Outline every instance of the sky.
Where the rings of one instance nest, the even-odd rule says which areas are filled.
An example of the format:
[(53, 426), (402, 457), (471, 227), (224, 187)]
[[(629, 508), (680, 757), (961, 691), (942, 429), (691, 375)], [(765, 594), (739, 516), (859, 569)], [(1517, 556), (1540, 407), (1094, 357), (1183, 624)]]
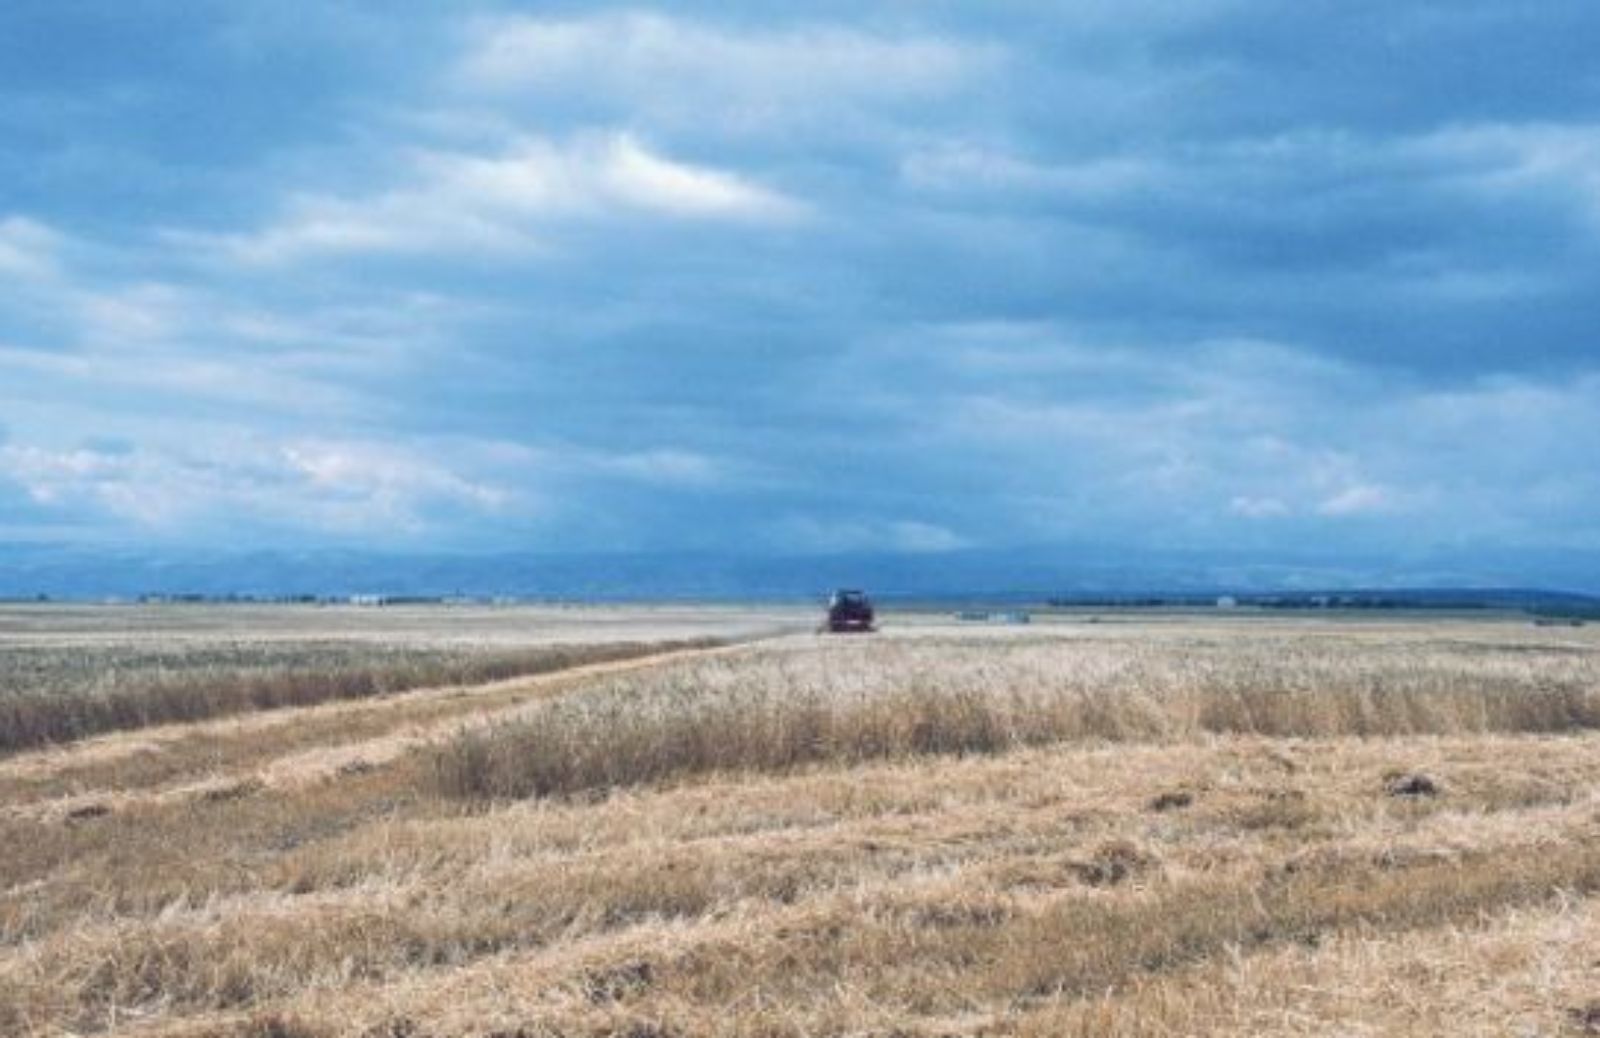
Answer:
[(9, 0), (0, 7), (0, 542), (462, 551), (944, 552), (1073, 542), (1195, 550), (1404, 553), (1433, 547), (1600, 550), (1600, 6), (1589, 0), (989, 0), (635, 5), (377, 0)]

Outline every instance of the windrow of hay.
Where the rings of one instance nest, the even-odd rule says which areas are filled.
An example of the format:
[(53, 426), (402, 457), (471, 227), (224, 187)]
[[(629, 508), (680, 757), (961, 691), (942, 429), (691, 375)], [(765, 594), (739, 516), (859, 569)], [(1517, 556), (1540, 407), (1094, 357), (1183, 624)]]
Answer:
[(1141, 652), (1135, 647), (1064, 642), (989, 644), (979, 653), (968, 642), (928, 642), (869, 648), (832, 647), (773, 653), (760, 663), (707, 661), (619, 679), (552, 704), (524, 720), (457, 737), (434, 756), (438, 788), (448, 795), (475, 799), (567, 795), (718, 772), (781, 771), (816, 762), (848, 763), (926, 754), (984, 754), (1055, 742), (1177, 740), (1211, 734), (1319, 737), (1486, 733), (1558, 733), (1600, 728), (1600, 654), (1485, 650), (1470, 656), (1413, 646), (1294, 643), (1257, 647), (1195, 645), (1184, 651)]
[[(640, 915), (568, 953), (504, 925), (477, 946), (433, 929), (440, 921), (401, 905), (363, 917), (305, 907), (306, 918), (283, 915), (175, 931), (166, 925), (87, 938), (81, 945), (42, 948), (0, 970), (0, 1024), (19, 1026), (24, 1020), (85, 1033), (146, 1012), (189, 1014), (259, 1007), (297, 996), (320, 1011), (297, 1016), (308, 1035), (383, 1034), (676, 1034), (791, 1035), (847, 1033), (841, 1017), (873, 1007), (896, 1026), (850, 1033), (938, 1034), (913, 1024), (976, 1011), (991, 1024), (982, 1033), (1008, 1034), (999, 1017), (1132, 991), (1199, 966), (1285, 946), (1315, 947), (1336, 934), (1358, 934), (1375, 945), (1421, 928), (1475, 925), (1509, 908), (1556, 904), (1600, 890), (1600, 864), (1592, 842), (1576, 841), (1532, 854), (1526, 846), (1396, 870), (1374, 862), (1332, 862), (1308, 869), (1205, 876), (1178, 883), (1155, 879), (1140, 890), (979, 893), (966, 877), (913, 874), (895, 883), (817, 893), (794, 903), (763, 906), (759, 926), (737, 912), (704, 911), (678, 918)], [(408, 1015), (409, 982), (440, 989), (416, 999), (431, 1015), (450, 1005), (454, 1027)], [(486, 1028), (481, 1018), (509, 1011), (526, 1030)], [(627, 1024), (652, 1017), (670, 1025), (658, 1032), (635, 1031)], [(786, 1026), (777, 1026), (752, 1001), (783, 1008)], [(248, 1027), (220, 1027), (203, 1034), (250, 1034)], [(387, 1021), (369, 1019), (389, 1005)], [(758, 977), (762, 997), (748, 997)]]
[[(981, 895), (981, 885), (959, 871), (921, 872), (838, 890), (749, 889), (772, 925), (766, 935), (753, 936), (728, 909), (741, 899), (718, 891), (711, 863), (689, 878), (662, 871), (629, 894), (581, 877), (562, 878), (568, 887), (544, 893), (532, 874), (504, 894), (454, 902), (442, 891), (425, 897), (316, 898), (292, 904), (252, 897), (222, 913), (173, 913), (153, 921), (89, 927), (0, 960), (0, 1028), (15, 1034), (28, 1019), (82, 1032), (108, 1027), (120, 1012), (193, 1012), (253, 1006), (310, 991), (394, 982), (421, 972), (462, 968), (500, 953), (545, 949), (564, 935), (589, 934), (598, 969), (635, 960), (606, 963), (607, 934), (624, 948), (635, 933), (694, 923), (701, 927), (659, 945), (655, 970), (659, 994), (706, 1006), (734, 1002), (753, 971), (762, 977), (766, 997), (797, 1008), (819, 1008), (835, 997), (840, 977), (875, 1003), (913, 1008), (915, 1015), (952, 1013), (965, 1004), (1027, 1006), (1043, 1000), (1099, 994), (1215, 957), (1357, 929), (1376, 935), (1473, 920), (1503, 908), (1591, 894), (1600, 888), (1600, 862), (1594, 842), (1580, 837), (1559, 844), (1497, 848), (1457, 860), (1424, 860), (1401, 869), (1370, 859), (1332, 857), (1298, 867), (1196, 875), (1176, 882), (1153, 876), (1146, 887), (1108, 895), (1086, 885)], [(563, 922), (559, 916), (610, 903), (609, 910)], [(945, 981), (960, 975), (959, 991)]]
[(205, 666), (134, 667), (121, 676), (62, 688), (0, 675), (0, 754), (71, 741), (106, 732), (209, 719), (255, 711), (305, 706), (336, 700), (351, 700), (436, 686), (477, 684), (556, 671), (587, 664), (624, 660), (676, 649), (707, 648), (724, 643), (717, 639), (692, 639), (672, 642), (625, 642), (539, 646), (519, 649), (430, 651), (361, 646), (339, 653), (328, 663), (329, 650), (295, 646), (254, 649), (231, 662), (225, 659)]

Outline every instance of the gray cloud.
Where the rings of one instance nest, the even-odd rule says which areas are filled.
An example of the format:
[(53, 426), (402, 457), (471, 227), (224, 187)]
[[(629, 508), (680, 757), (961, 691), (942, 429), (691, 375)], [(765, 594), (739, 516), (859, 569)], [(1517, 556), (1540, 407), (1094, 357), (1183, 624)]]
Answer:
[[(884, 5), (704, 7), (400, 8), (348, 0), (306, 17), (254, 2), (215, 12), (118, 12), (103, 24), (38, 4), (0, 14), (0, 38), (77, 39), (88, 54), (0, 54), (0, 173), (15, 190), (0, 221), (0, 413), (6, 421), (0, 511), (132, 536), (210, 537), (253, 515), (255, 536), (299, 541), (385, 534), (451, 545), (790, 547), (919, 551), (1088, 537), (1202, 546), (1349, 545), (1376, 550), (1473, 539), (1556, 546), (1589, 543), (1600, 492), (1580, 447), (1599, 432), (1600, 133), (1593, 5), (1308, 3), (1290, 8), (1246, 0)], [(111, 29), (147, 48), (111, 47)]]

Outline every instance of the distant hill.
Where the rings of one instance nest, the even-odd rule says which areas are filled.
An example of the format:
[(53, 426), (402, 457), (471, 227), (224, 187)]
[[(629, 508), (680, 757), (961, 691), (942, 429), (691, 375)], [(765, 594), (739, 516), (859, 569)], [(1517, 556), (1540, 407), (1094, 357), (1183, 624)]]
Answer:
[(1580, 593), (1519, 588), (1408, 588), (1356, 589), (1309, 591), (1236, 592), (1220, 591), (1214, 594), (1175, 592), (1092, 593), (1056, 595), (1046, 599), (1046, 605), (1062, 608), (1224, 608), (1261, 611), (1336, 611), (1357, 612), (1421, 610), (1459, 612), (1482, 611), (1519, 611), (1555, 618), (1600, 618), (1600, 597)]
[(1277, 557), (1088, 546), (1051, 546), (909, 554), (877, 553), (789, 556), (661, 552), (602, 554), (401, 554), (350, 550), (260, 551), (83, 548), (0, 544), (0, 597), (90, 599), (147, 595), (340, 596), (359, 594), (422, 596), (466, 595), (589, 600), (706, 599), (810, 599), (836, 586), (865, 586), (880, 597), (1033, 601), (1107, 598), (1153, 592), (1203, 601), (1218, 595), (1253, 596), (1404, 592), (1410, 595), (1499, 595), (1497, 601), (1532, 604), (1561, 598), (1548, 593), (1600, 594), (1600, 553), (1544, 552), (1441, 552), (1400, 559)]

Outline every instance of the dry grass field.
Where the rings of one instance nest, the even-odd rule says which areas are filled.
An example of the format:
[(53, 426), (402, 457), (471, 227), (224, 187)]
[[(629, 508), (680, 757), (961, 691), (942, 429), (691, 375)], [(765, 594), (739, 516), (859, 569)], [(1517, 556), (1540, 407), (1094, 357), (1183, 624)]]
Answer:
[[(776, 615), (626, 627), (629, 658), (565, 658), (559, 670), (481, 685), (429, 687), (116, 731), (0, 757), (0, 1034), (226, 1035), (253, 1038), (619, 1035), (1580, 1035), (1600, 1033), (1600, 634), (1495, 619), (1063, 618), (1025, 628), (967, 628), (930, 617), (892, 617), (881, 636), (827, 638), (805, 633), (709, 647), (798, 619)], [(358, 632), (336, 640), (428, 649), (474, 641), (421, 615), (410, 632)], [(73, 634), (33, 617), (0, 637), (0, 650), (110, 637), (102, 630)], [(130, 628), (110, 640), (152, 649), (238, 634), (147, 633)], [(303, 644), (268, 616), (261, 640)]]

